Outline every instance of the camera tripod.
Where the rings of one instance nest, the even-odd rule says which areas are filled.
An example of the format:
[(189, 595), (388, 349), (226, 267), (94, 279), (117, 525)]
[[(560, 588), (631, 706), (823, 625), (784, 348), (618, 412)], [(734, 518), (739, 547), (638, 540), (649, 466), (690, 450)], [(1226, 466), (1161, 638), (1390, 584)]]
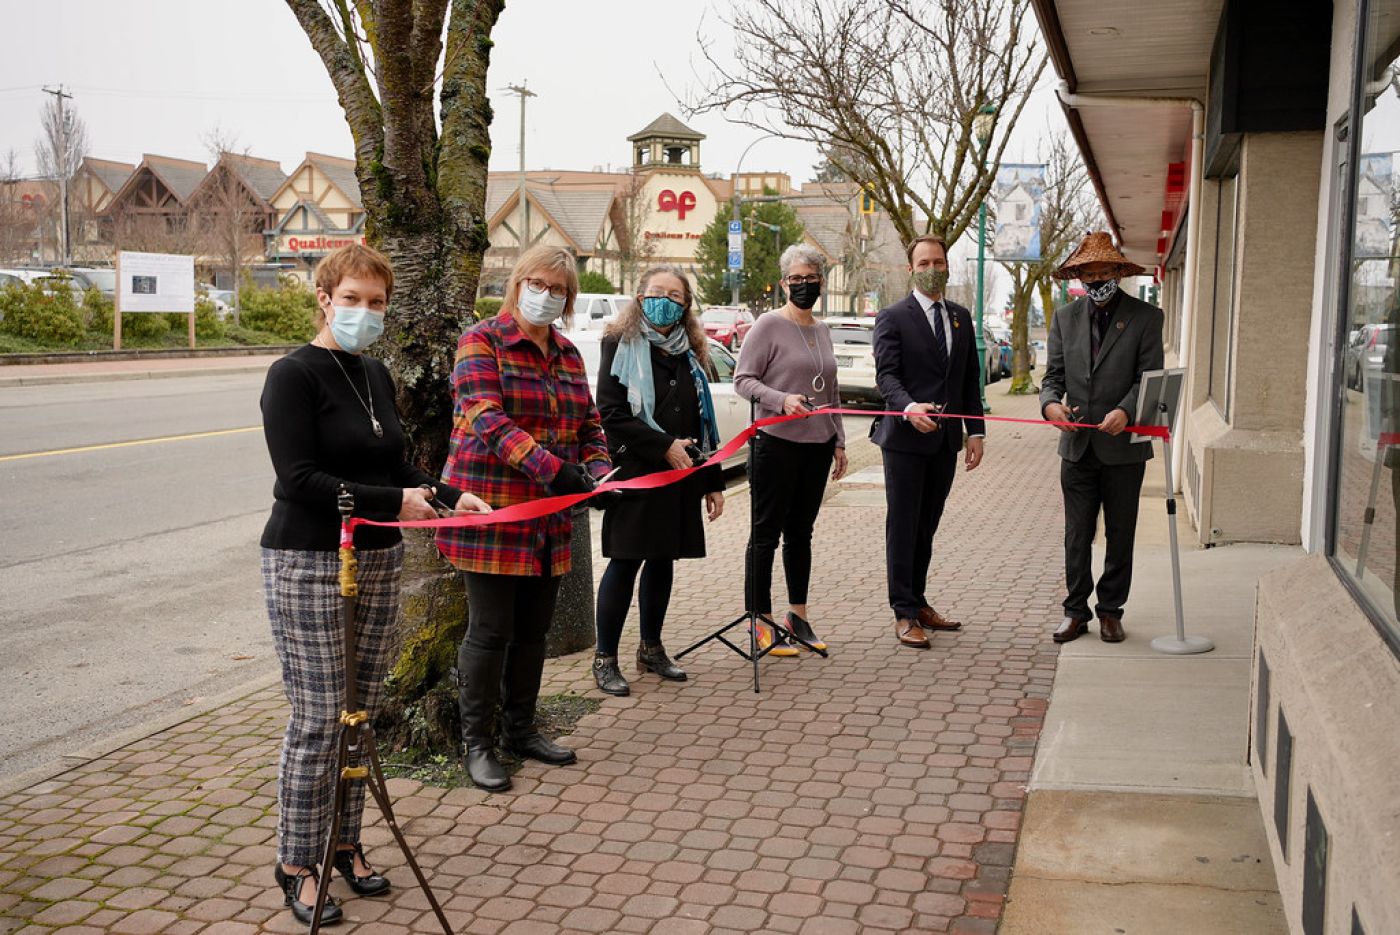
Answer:
[[(446, 935), (453, 935), (453, 931), (409, 847), (394, 816), (378, 754), (374, 730), (367, 711), (360, 709), (357, 685), (357, 647), (355, 623), (358, 588), (356, 578), (357, 565), (353, 545), (353, 527), (349, 524), (354, 504), (352, 495), (342, 485), (337, 499), (341, 522), (339, 550), (339, 577), (344, 638), (344, 670), (343, 707), (340, 714), (335, 767), (337, 778), (332, 808), (332, 818), (320, 873), (309, 935), (318, 933), (329, 888), (343, 808), (352, 781), (363, 781), (377, 804), (398, 846)], [(363, 758), (368, 765), (349, 765), (354, 754)]]

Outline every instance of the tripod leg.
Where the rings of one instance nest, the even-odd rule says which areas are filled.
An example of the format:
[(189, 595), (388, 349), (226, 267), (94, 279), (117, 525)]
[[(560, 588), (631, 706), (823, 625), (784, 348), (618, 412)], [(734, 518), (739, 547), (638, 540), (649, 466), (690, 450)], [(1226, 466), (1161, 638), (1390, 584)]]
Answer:
[(325, 852), (319, 872), (318, 884), (309, 935), (316, 935), (320, 928), (322, 914), (328, 894), (343, 807), (345, 801), (348, 781), (343, 774), (348, 764), (348, 742), (347, 729), (343, 724), (338, 730), (337, 753), (334, 770), (336, 788), (333, 798), (331, 820)]
[(377, 747), (372, 729), (366, 729), (364, 740), (371, 772), (366, 780), (367, 788), (376, 801), (395, 840), (446, 935), (453, 935), (453, 931), (401, 831), (393, 813), (377, 751)]
[(753, 693), (760, 693), (759, 672), (759, 662), (760, 656), (757, 646), (757, 615), (751, 610), (748, 614), (750, 642), (750, 657), (753, 669)]

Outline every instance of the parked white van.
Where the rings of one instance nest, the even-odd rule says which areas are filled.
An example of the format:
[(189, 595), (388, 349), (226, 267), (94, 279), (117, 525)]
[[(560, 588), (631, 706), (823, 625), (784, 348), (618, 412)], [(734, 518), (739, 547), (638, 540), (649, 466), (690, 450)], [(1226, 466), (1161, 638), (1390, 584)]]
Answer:
[(618, 315), (626, 304), (633, 300), (631, 296), (616, 294), (596, 294), (580, 293), (575, 299), (573, 331), (601, 330), (605, 322)]

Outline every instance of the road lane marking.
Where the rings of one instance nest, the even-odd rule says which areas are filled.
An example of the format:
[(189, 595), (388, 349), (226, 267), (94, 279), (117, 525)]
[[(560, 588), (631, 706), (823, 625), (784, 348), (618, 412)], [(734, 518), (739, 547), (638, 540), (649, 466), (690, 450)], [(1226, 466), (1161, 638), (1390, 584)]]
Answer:
[(222, 430), (166, 436), (126, 441), (0, 456), (0, 462), (88, 452), (127, 447), (214, 437), (258, 431), (262, 431), (262, 425)]

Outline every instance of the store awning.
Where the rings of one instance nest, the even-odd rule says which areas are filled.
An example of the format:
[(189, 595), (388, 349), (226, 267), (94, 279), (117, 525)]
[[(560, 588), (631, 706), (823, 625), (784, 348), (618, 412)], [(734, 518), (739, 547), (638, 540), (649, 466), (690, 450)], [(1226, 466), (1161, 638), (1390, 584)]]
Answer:
[[(1087, 97), (1188, 98), (1204, 101), (1212, 46), (1221, 18), (1223, 0), (1117, 0), (1112, 4), (1096, 0), (1031, 0), (1056, 71), (1069, 92)], [(1149, 268), (1159, 263), (1164, 221), (1180, 220), (1170, 209), (1180, 203), (1180, 164), (1189, 161), (1192, 112), (1185, 100), (1180, 105), (1148, 106), (1108, 103), (1064, 109), (1104, 209), (1131, 259)]]

